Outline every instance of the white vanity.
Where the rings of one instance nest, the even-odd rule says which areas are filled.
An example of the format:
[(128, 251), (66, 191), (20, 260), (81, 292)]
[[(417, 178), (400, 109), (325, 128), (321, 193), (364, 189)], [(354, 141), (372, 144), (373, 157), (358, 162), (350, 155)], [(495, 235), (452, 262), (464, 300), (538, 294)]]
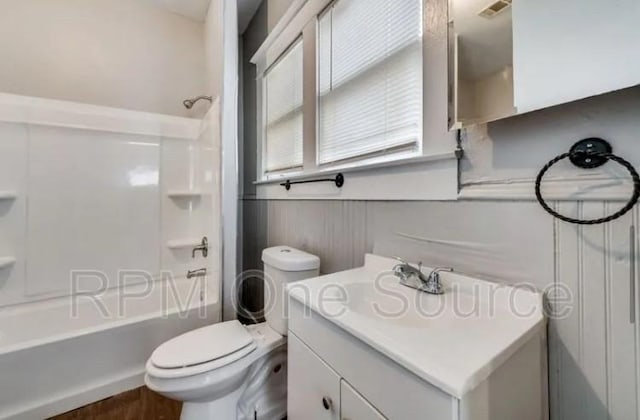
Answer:
[(518, 289), (479, 280), (453, 273), (441, 273), (445, 294), (432, 295), (400, 285), (392, 270), (398, 261), (368, 254), (363, 267), (288, 285), (289, 307), (288, 418), (294, 420), (332, 419), (357, 420), (382, 419), (475, 420), (539, 420), (547, 418), (546, 324), (543, 313), (542, 295), (529, 289)]

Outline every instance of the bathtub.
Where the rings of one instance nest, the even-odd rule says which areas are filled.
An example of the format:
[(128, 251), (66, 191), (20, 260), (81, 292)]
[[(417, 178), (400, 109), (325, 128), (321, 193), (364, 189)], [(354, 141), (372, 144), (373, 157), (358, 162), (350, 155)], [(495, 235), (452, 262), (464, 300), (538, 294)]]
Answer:
[(76, 296), (0, 309), (0, 419), (43, 419), (143, 385), (144, 365), (151, 352), (161, 343), (184, 332), (219, 321), (220, 317), (219, 293), (210, 286), (211, 281), (188, 280), (183, 278), (171, 282), (159, 281), (110, 290), (99, 296)]

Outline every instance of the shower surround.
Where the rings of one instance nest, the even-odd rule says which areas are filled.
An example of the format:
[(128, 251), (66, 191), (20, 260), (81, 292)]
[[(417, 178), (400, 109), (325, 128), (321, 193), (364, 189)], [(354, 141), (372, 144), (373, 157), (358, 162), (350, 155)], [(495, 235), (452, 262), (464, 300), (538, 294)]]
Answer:
[[(217, 101), (203, 120), (5, 94), (0, 95), (0, 301), (0, 418), (44, 418), (142, 385), (145, 359), (158, 344), (179, 333), (220, 320), (219, 278), (221, 265), (219, 108)], [(209, 243), (208, 258), (192, 258), (191, 251), (206, 235)], [(207, 268), (206, 278), (185, 279), (187, 269)]]

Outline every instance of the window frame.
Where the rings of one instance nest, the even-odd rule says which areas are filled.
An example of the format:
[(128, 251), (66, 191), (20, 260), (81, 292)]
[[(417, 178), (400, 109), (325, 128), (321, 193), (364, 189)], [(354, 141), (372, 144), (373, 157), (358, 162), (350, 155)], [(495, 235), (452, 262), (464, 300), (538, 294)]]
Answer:
[[(366, 177), (374, 173), (378, 176), (382, 173), (403, 172), (409, 183), (414, 183), (419, 176), (423, 182), (425, 172), (442, 170), (438, 162), (449, 161), (448, 169), (455, 165), (455, 176), (449, 169), (445, 178), (434, 180), (434, 184), (446, 180), (447, 188), (413, 194), (390, 192), (390, 186), (383, 186), (383, 190), (374, 194), (363, 194), (365, 199), (432, 199), (453, 199), (457, 197), (459, 152), (455, 134), (448, 129), (448, 48), (447, 44), (437, 46), (437, 58), (444, 77), (440, 73), (438, 81), (432, 78), (428, 64), (431, 54), (426, 54), (432, 46), (430, 37), (442, 39), (441, 35), (428, 31), (426, 25), (434, 19), (429, 16), (428, 2), (440, 2), (446, 11), (448, 7), (447, 0), (423, 0), (423, 38), (422, 42), (423, 104), (422, 134), (416, 151), (408, 152), (404, 150), (391, 154), (375, 154), (319, 165), (317, 153), (319, 136), (318, 117), (319, 86), (318, 79), (318, 32), (319, 20), (336, 2), (349, 0), (296, 0), (281, 21), (252, 58), (252, 62), (257, 66), (257, 160), (257, 179), (254, 183), (257, 187), (257, 198), (298, 198), (321, 199), (327, 197), (323, 189), (306, 187), (309, 191), (301, 195), (281, 192), (280, 182), (287, 179), (298, 180), (338, 173), (353, 174), (353, 177)], [(265, 128), (266, 110), (264, 74), (301, 38), (303, 47), (303, 167), (267, 173), (264, 168), (266, 132)], [(436, 83), (444, 90), (444, 101), (430, 99), (428, 88)], [(350, 199), (354, 197), (363, 197), (361, 193), (350, 192), (331, 195), (332, 199)], [(440, 26), (440, 31), (447, 31), (446, 12)], [(435, 113), (428, 112), (436, 102), (442, 110)], [(428, 125), (438, 118), (438, 128), (434, 130)], [(450, 190), (455, 183), (455, 191)]]

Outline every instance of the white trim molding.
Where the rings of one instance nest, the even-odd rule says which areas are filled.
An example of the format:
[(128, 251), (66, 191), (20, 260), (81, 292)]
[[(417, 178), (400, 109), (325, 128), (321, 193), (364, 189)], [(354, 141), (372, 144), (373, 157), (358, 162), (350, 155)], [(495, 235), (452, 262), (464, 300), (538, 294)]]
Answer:
[[(626, 201), (631, 197), (633, 186), (631, 180), (615, 178), (601, 174), (595, 174), (576, 177), (545, 178), (541, 189), (544, 199), (551, 201)], [(529, 177), (528, 179), (490, 180), (467, 183), (462, 184), (459, 198), (465, 200), (496, 200), (519, 201), (531, 201), (536, 200), (535, 193), (535, 180)]]
[[(282, 55), (295, 39), (299, 37), (308, 21), (323, 8), (328, 0), (310, 0), (311, 6), (307, 5), (309, 0), (293, 0), (290, 6), (274, 28), (267, 37), (253, 56), (250, 61), (257, 66), (257, 75), (262, 75), (270, 65), (278, 59)], [(298, 13), (304, 5), (306, 8), (304, 13)]]

